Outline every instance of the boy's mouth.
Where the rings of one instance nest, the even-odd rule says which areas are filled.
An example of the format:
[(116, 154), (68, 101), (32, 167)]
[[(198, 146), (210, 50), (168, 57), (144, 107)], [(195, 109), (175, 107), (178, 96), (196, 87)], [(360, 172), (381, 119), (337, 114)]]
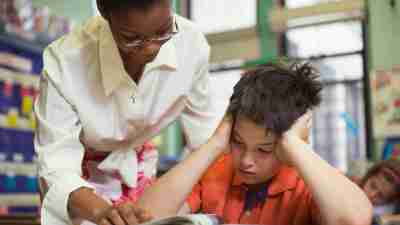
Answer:
[(245, 175), (255, 175), (255, 173), (250, 171), (239, 169), (239, 172)]

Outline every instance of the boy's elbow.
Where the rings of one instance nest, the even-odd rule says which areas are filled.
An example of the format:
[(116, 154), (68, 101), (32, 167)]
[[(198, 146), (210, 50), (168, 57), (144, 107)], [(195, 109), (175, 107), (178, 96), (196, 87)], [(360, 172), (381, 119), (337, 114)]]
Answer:
[[(342, 223), (344, 224), (351, 225), (371, 225), (372, 223), (372, 216), (370, 217), (371, 216), (367, 216), (363, 217), (353, 218), (349, 220), (348, 219), (346, 223)], [(343, 224), (341, 223), (336, 223), (339, 224)]]
[(340, 222), (336, 224), (356, 225), (370, 225), (372, 222), (373, 213), (373, 209), (372, 205), (368, 202), (368, 204), (367, 204), (361, 208), (354, 209), (345, 219), (342, 219), (342, 221), (337, 221)]
[(363, 208), (365, 209), (359, 211), (364, 211), (355, 215), (357, 215), (357, 218), (353, 218), (358, 222), (353, 223), (356, 225), (368, 225), (372, 224), (373, 214), (373, 206), (370, 201), (367, 201), (367, 202)]

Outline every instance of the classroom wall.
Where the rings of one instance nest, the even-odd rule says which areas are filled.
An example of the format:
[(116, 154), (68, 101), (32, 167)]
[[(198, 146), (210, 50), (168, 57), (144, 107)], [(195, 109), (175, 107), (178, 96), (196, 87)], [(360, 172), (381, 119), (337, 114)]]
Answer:
[(56, 14), (62, 16), (64, 16), (70, 19), (76, 23), (81, 23), (88, 18), (93, 15), (93, 11), (92, 0), (32, 0), (34, 6), (47, 6)]
[(395, 4), (396, 4), (394, 8), (391, 7), (390, 2), (392, 0), (368, 0), (369, 26), (368, 24), (369, 36), (369, 69), (390, 69), (395, 64), (400, 64), (400, 0), (394, 0)]
[[(395, 5), (393, 8), (390, 4), (391, 0), (367, 0), (368, 4), (368, 23), (367, 27), (368, 35), (368, 66), (369, 72), (378, 69), (391, 69), (393, 65), (400, 64), (400, 46), (399, 42), (400, 40), (400, 0), (394, 0)], [(376, 161), (381, 158), (383, 140), (376, 139), (374, 148), (373, 157)]]

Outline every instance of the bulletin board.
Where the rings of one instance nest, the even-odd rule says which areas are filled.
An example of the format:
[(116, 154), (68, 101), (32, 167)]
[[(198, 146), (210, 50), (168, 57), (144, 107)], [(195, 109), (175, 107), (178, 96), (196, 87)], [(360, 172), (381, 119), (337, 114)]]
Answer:
[(372, 106), (372, 112), (374, 135), (377, 138), (400, 137), (400, 65), (395, 65), (392, 69), (386, 70), (377, 70), (372, 72), (371, 77), (371, 84)]

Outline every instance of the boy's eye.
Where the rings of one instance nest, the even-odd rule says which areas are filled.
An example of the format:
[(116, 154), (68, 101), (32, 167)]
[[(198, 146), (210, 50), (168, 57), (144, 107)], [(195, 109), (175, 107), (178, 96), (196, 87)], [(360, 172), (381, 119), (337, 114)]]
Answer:
[(264, 154), (269, 154), (273, 152), (272, 149), (270, 149), (258, 148), (258, 151)]
[(234, 145), (238, 146), (242, 146), (245, 145), (241, 142), (233, 138), (231, 141), (231, 144)]
[(231, 140), (232, 143), (238, 143), (238, 140), (232, 137)]
[(232, 144), (238, 145), (242, 144), (241, 143), (235, 140), (232, 140)]
[(243, 143), (235, 139), (232, 139), (232, 143), (239, 144), (243, 144)]
[(375, 190), (377, 189), (377, 186), (375, 182), (371, 182), (370, 187)]

